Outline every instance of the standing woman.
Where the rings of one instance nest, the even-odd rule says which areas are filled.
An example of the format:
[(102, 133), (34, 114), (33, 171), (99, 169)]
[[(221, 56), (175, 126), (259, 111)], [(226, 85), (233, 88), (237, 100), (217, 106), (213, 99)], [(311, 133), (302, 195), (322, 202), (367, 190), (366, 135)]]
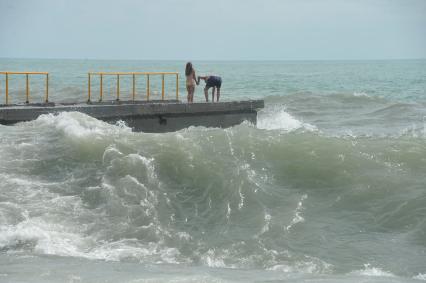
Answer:
[(198, 83), (196, 79), (195, 71), (193, 67), (191, 62), (188, 62), (186, 65), (185, 71), (186, 81), (186, 86), (188, 94), (187, 98), (188, 102), (188, 103), (192, 103), (195, 90), (195, 85), (197, 84), (198, 86)]

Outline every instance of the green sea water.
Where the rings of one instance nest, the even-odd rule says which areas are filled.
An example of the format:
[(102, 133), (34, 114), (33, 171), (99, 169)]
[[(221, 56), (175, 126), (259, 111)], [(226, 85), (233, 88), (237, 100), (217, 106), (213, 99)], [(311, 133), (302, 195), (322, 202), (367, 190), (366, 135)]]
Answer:
[[(395, 61), (193, 62), (198, 75), (213, 74), (223, 76), (222, 97), (224, 101), (246, 99), (265, 99), (265, 109), (259, 112), (257, 124), (244, 123), (227, 129), (192, 127), (177, 132), (158, 134), (132, 132), (124, 123), (109, 124), (76, 112), (40, 116), (37, 120), (9, 126), (0, 126), (0, 282), (421, 282), (426, 276), (426, 60)], [(181, 73), (180, 96), (184, 101), (184, 61), (115, 61), (0, 59), (0, 70), (17, 71), (49, 71), (50, 101), (83, 101), (87, 99), (87, 71), (177, 71)], [(9, 85), (12, 102), (24, 102), (26, 79), (13, 76)], [(43, 81), (31, 76), (31, 97), (34, 102), (43, 99)], [(105, 80), (105, 99), (114, 99), (115, 80)], [(120, 82), (123, 100), (131, 95), (131, 80)], [(167, 95), (174, 97), (174, 79), (166, 80)], [(160, 94), (161, 81), (152, 79), (153, 96)], [(143, 78), (138, 83), (138, 96), (143, 99), (145, 86)], [(195, 102), (204, 101), (203, 92), (201, 87), (196, 89)], [(4, 77), (0, 78), (0, 93), (4, 94)], [(98, 92), (95, 78), (92, 92)]]

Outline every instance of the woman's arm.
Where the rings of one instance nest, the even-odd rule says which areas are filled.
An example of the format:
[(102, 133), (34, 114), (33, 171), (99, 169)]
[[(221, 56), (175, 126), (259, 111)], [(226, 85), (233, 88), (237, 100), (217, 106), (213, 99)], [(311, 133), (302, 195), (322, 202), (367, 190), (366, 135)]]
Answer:
[(201, 79), (206, 81), (208, 78), (208, 76), (198, 76), (198, 81), (197, 79), (198, 83), (199, 83)]
[(193, 72), (193, 78), (195, 81), (198, 86), (199, 84), (199, 79), (198, 81), (195, 73), (195, 69)]

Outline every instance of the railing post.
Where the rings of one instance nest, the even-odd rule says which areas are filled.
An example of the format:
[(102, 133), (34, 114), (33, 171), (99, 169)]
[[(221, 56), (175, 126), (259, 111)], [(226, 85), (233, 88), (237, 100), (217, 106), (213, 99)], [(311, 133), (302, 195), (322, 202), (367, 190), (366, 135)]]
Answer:
[(5, 79), (6, 78), (5, 90), (6, 94), (6, 106), (8, 103), (8, 99), (9, 101), (8, 96), (8, 74), (6, 71), (5, 77), (6, 75)]
[(162, 100), (164, 100), (164, 98), (165, 92), (164, 94), (165, 86), (165, 76), (166, 75), (162, 74)]
[(150, 97), (150, 76), (151, 75), (147, 74), (147, 101), (149, 101)]
[(28, 105), (29, 101), (29, 76), (30, 75), (26, 74), (26, 102)]
[(132, 97), (133, 101), (135, 101), (135, 74), (133, 74), (133, 79), (132, 84), (133, 82)]
[(87, 102), (90, 103), (91, 101), (91, 75), (92, 74), (88, 73), (88, 98)]
[(179, 75), (177, 72), (176, 77), (176, 100), (179, 100)]
[(103, 98), (103, 74), (100, 74), (100, 95), (99, 102), (102, 102)]
[(116, 101), (119, 101), (120, 91), (120, 75), (117, 74), (117, 88)]
[(46, 90), (45, 97), (45, 101), (46, 103), (50, 102), (48, 101), (48, 97), (49, 91), (48, 93), (49, 83), (49, 76), (50, 75), (46, 74)]

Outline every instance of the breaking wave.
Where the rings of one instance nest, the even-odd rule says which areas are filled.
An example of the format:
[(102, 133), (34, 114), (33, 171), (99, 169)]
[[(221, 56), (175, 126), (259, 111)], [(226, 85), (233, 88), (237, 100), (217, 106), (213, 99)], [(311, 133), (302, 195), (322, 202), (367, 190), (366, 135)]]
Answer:
[[(178, 132), (161, 134), (134, 133), (121, 122), (113, 126), (80, 113), (61, 113), (57, 115), (43, 115), (36, 120), (8, 127), (0, 127), (1, 141), (0, 154), (1, 190), (0, 213), (0, 251), (9, 254), (35, 254), (142, 263), (199, 265), (213, 268), (252, 269), (288, 273), (386, 277), (399, 276), (420, 279), (425, 270), (420, 266), (425, 256), (417, 251), (426, 247), (424, 237), (426, 226), (422, 215), (426, 215), (426, 195), (424, 191), (426, 164), (425, 139), (406, 136), (394, 137), (355, 137), (326, 135), (312, 124), (294, 118), (284, 106), (267, 107), (260, 115), (257, 127), (246, 123), (227, 129), (190, 128)], [(354, 269), (373, 259), (378, 254), (384, 255), (379, 268), (367, 265), (362, 269)], [(395, 249), (408, 255), (400, 264), (400, 270), (393, 262)], [(354, 256), (350, 262), (341, 262), (342, 254)], [(396, 238), (403, 244), (395, 246), (391, 240)]]

